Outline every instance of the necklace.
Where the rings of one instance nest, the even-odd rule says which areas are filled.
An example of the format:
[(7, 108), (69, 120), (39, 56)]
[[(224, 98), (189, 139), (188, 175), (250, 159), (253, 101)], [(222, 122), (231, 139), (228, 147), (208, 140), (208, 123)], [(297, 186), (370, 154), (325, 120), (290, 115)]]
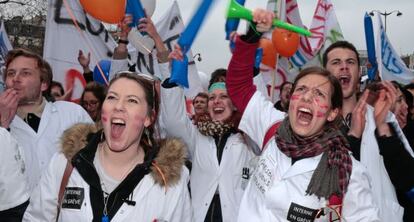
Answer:
[[(101, 180), (101, 184), (103, 192), (104, 204), (103, 214), (102, 218), (102, 222), (109, 222), (108, 210), (107, 207), (110, 196), (112, 194), (112, 190), (110, 193), (109, 191), (102, 179)], [(104, 157), (103, 152), (104, 146), (101, 142), (101, 144), (99, 144), (99, 151), (98, 149), (99, 154), (99, 158), (101, 166), (101, 173), (103, 177), (105, 173), (104, 162)], [(131, 166), (124, 172), (120, 180), (122, 182), (128, 174), (128, 173), (132, 171), (132, 170), (137, 164), (139, 160), (139, 154), (137, 159), (132, 162)]]

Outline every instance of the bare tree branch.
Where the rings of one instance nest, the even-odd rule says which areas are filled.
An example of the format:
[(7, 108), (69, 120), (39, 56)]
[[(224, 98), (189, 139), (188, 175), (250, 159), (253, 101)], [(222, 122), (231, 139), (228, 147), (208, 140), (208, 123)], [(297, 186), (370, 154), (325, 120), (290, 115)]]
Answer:
[(5, 1), (0, 1), (0, 4), (14, 3), (17, 4), (24, 5), (26, 4), (21, 2), (10, 0), (3, 0)]

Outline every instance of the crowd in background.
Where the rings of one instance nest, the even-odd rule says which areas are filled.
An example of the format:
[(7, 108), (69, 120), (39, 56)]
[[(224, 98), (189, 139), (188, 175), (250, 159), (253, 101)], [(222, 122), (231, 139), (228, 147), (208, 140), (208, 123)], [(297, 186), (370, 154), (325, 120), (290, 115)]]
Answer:
[(168, 52), (150, 18), (140, 19), (139, 31), (145, 32), (153, 39), (160, 72), (155, 76), (140, 73), (128, 66), (127, 50), (130, 16), (126, 16), (120, 27), (120, 40), (112, 58), (118, 62), (112, 65), (108, 86), (93, 81), (89, 55), (79, 49), (78, 60), (87, 83), (78, 104), (69, 101), (73, 89), (64, 89), (60, 83), (54, 81), (51, 67), (42, 57), (24, 49), (12, 49), (7, 55), (3, 79), (6, 86), (0, 97), (0, 221), (210, 221), (333, 221), (340, 219), (347, 221), (414, 221), (414, 83), (403, 86), (397, 82), (375, 80), (362, 89), (359, 53), (349, 41), (338, 41), (329, 46), (323, 54), (323, 67), (311, 67), (301, 70), (293, 82), (284, 82), (280, 88), (280, 100), (273, 104), (254, 81), (261, 75), (254, 72), (255, 52), (263, 33), (270, 29), (275, 15), (267, 10), (254, 10), (252, 25), (245, 34), (232, 34), (235, 47), (228, 69), (218, 69), (212, 73), (207, 92), (201, 92), (193, 98), (193, 113), (188, 115), (183, 88), (170, 81), (170, 60), (183, 60), (182, 51), (178, 45)]

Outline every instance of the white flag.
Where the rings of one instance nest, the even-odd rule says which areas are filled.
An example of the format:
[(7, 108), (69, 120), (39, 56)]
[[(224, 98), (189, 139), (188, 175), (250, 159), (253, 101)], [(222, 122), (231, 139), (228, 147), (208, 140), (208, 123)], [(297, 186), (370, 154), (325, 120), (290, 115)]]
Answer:
[(12, 49), (12, 46), (8, 38), (3, 21), (1, 21), (0, 26), (0, 82), (4, 81), (3, 80), (2, 75), (4, 67), (5, 61), (5, 56), (7, 55), (8, 51)]
[[(172, 5), (156, 24), (157, 30), (160, 36), (167, 48), (171, 51), (178, 40), (182, 31), (184, 30), (184, 26), (178, 4), (175, 0)], [(200, 78), (198, 74), (197, 68), (193, 58), (191, 50), (186, 54), (189, 60), (188, 71), (189, 88), (185, 90), (185, 94), (188, 98), (192, 98), (198, 94), (199, 92), (203, 91)], [(157, 75), (158, 71), (157, 59), (154, 53), (147, 55), (138, 52), (138, 57), (136, 62), (138, 70), (145, 73), (148, 73)]]
[(408, 69), (406, 65), (398, 55), (392, 45), (387, 36), (382, 23), (381, 17), (377, 13), (376, 17), (378, 18), (376, 34), (377, 35), (376, 40), (376, 54), (378, 66), (379, 74), (382, 80), (387, 80), (391, 81), (394, 80), (400, 83), (404, 84), (408, 84), (414, 80), (414, 73)]
[[(299, 48), (295, 55), (289, 58), (295, 68), (300, 69), (304, 67), (315, 65), (322, 66), (322, 54), (329, 45), (339, 40), (343, 40), (343, 36), (338, 22), (336, 16), (331, 0), (319, 0), (317, 4), (310, 28), (313, 36), (309, 37), (301, 36)], [(296, 0), (288, 2), (286, 7), (287, 13), (287, 21), (298, 26), (303, 26), (297, 5)]]
[[(74, 92), (72, 96), (72, 100), (77, 100), (80, 96), (86, 83), (82, 77), (83, 71), (77, 60), (79, 50), (83, 50), (86, 53), (91, 52), (91, 58), (90, 67), (92, 70), (96, 63), (103, 59), (110, 59), (116, 44), (101, 22), (85, 14), (78, 0), (71, 0), (66, 1), (70, 7), (70, 11), (66, 10), (63, 0), (49, 0), (46, 27), (44, 50), (43, 56), (52, 66), (54, 76), (54, 80), (63, 83), (66, 89), (74, 87)], [(80, 28), (80, 31), (76, 28), (70, 16), (72, 12)]]
[[(312, 32), (312, 36), (308, 37), (301, 35), (298, 49), (294, 55), (289, 58), (283, 57), (279, 57), (277, 67), (277, 72), (273, 71), (276, 75), (275, 96), (279, 93), (280, 85), (285, 81), (293, 81), (300, 69), (310, 66), (322, 66), (322, 56), (325, 49), (332, 43), (344, 39), (338, 22), (336, 16), (331, 0), (319, 0), (317, 4), (311, 25), (310, 31)], [(300, 27), (305, 27), (301, 19), (298, 4), (296, 0), (290, 0), (285, 2), (282, 0), (280, 17), (287, 22)], [(268, 9), (271, 9), (276, 6), (273, 0), (269, 0), (268, 5)]]

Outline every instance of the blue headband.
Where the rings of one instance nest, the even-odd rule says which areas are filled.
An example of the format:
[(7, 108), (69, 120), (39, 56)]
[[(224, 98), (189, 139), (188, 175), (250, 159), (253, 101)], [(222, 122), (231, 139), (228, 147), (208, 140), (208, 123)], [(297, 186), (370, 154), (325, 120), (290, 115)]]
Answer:
[(208, 90), (209, 93), (211, 93), (215, 90), (217, 89), (221, 89), (226, 90), (226, 86), (224, 82), (215, 82), (217, 83), (213, 83)]

